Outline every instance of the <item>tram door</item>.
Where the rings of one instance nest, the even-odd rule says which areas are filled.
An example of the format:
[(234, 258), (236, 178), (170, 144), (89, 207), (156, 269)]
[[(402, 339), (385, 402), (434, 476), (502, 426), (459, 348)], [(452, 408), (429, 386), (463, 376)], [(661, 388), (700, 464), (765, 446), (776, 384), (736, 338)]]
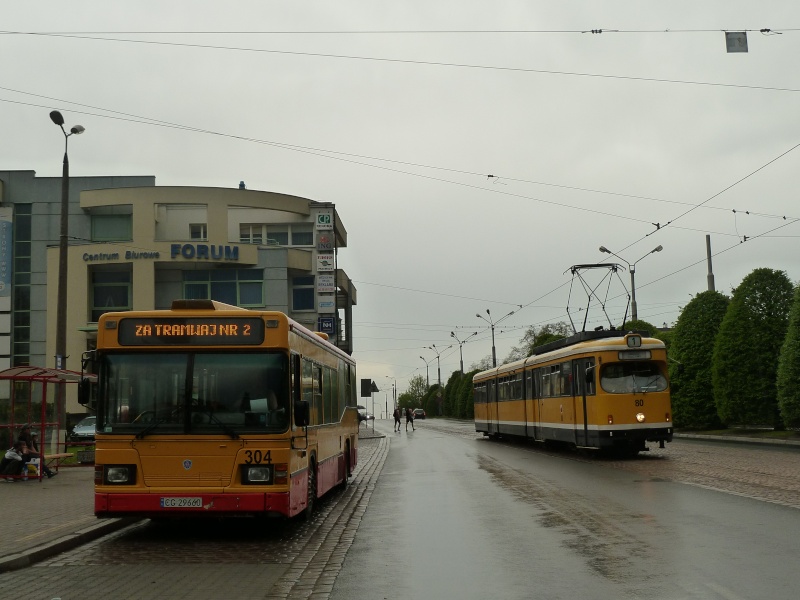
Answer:
[(498, 394), (496, 378), (488, 381), (487, 390), (487, 427), (490, 434), (499, 434)]
[(535, 431), (536, 425), (535, 397), (533, 381), (533, 370), (526, 370), (523, 374), (524, 388), (524, 406), (525, 436), (532, 438), (536, 437)]
[(594, 394), (594, 386), (593, 381), (587, 381), (587, 378), (593, 376), (594, 372), (594, 362), (593, 358), (582, 358), (573, 361), (572, 369), (573, 371), (574, 390), (575, 398), (576, 445), (581, 446), (590, 446), (588, 425), (589, 419), (589, 413), (591, 409), (587, 400), (587, 396)]

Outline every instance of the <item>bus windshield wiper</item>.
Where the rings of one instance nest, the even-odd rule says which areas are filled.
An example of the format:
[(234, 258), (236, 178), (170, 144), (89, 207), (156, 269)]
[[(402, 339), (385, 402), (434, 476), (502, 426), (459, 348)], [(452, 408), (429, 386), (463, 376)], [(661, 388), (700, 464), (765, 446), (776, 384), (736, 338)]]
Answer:
[(144, 439), (142, 438), (161, 424), (165, 422), (165, 419), (159, 419), (152, 422), (138, 433), (134, 436), (138, 439)]
[(209, 418), (210, 422), (212, 422), (219, 426), (223, 431), (233, 439), (239, 439), (238, 433), (226, 424), (221, 421), (216, 417), (214, 415), (212, 411), (204, 412)]

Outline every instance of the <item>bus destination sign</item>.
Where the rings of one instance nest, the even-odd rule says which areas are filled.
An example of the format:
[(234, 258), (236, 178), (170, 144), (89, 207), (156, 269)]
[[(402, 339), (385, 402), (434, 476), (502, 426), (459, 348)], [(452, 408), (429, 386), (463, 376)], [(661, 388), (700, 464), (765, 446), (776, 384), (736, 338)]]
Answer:
[(170, 317), (168, 318), (121, 318), (118, 324), (118, 343), (123, 346), (207, 346), (230, 345), (261, 345), (265, 338), (265, 326), (262, 318), (244, 317)]

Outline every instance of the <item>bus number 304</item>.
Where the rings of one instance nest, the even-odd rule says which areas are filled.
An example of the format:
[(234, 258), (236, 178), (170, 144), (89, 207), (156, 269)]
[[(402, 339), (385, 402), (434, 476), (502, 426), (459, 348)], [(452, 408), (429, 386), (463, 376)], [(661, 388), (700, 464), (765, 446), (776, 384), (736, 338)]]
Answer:
[(260, 464), (262, 463), (271, 464), (272, 462), (269, 450), (263, 453), (261, 450), (246, 450), (245, 453), (246, 459), (244, 464)]

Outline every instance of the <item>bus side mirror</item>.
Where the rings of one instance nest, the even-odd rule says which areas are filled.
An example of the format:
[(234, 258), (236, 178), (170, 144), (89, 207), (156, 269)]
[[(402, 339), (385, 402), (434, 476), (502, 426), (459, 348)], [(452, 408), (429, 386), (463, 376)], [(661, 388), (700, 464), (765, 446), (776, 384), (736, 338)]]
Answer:
[(78, 385), (78, 400), (80, 404), (85, 406), (90, 404), (91, 398), (92, 387), (93, 383), (89, 378), (84, 377), (80, 381)]
[(296, 427), (306, 427), (309, 425), (310, 417), (310, 411), (309, 402), (304, 400), (299, 400), (294, 402), (294, 422)]

